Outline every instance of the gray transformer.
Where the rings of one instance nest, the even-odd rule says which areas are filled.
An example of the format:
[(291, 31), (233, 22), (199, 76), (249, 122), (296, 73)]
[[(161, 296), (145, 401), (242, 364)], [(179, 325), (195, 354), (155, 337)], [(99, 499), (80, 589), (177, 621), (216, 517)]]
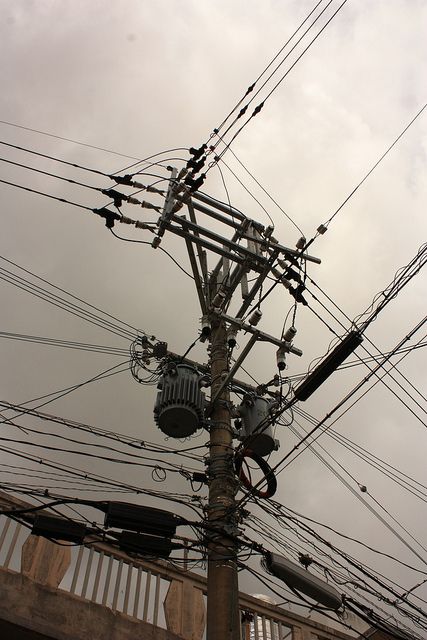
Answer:
[(242, 404), (238, 408), (238, 412), (241, 417), (243, 425), (243, 434), (247, 448), (262, 457), (268, 456), (274, 450), (278, 450), (278, 444), (273, 435), (272, 426), (270, 425), (264, 429), (261, 423), (268, 420), (272, 402), (264, 397), (249, 394), (244, 397)]
[(195, 368), (184, 364), (177, 364), (169, 367), (162, 377), (158, 386), (159, 390), (154, 409), (154, 418), (161, 431), (171, 438), (184, 438), (192, 435), (203, 426), (203, 419), (205, 403), (205, 398), (200, 389), (201, 376)]

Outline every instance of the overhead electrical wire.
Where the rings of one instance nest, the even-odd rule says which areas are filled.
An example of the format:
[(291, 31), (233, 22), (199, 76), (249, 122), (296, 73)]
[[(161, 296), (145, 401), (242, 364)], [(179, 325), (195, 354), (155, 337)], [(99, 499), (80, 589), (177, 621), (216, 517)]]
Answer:
[[(178, 268), (189, 278), (194, 281), (193, 275), (186, 271), (170, 253), (162, 247), (158, 246), (155, 250), (159, 250), (167, 255)], [(118, 239), (122, 241), (152, 246), (152, 243), (144, 241), (128, 238), (122, 237), (115, 233), (113, 229), (110, 228), (110, 233)]]
[(368, 171), (359, 182), (326, 221), (319, 226), (316, 233), (301, 249), (301, 254), (308, 249), (319, 236), (324, 234), (333, 220), (367, 179), (380, 164), (397, 143), (403, 136), (417, 119), (424, 111), (427, 106), (426, 102), (423, 107), (419, 110), (409, 123), (405, 127), (397, 137)]
[[(262, 101), (254, 110), (250, 117), (243, 123), (237, 131), (226, 144), (224, 149), (219, 155), (219, 159), (225, 154), (231, 145), (246, 127), (249, 123), (261, 110), (267, 101), (285, 79), (299, 61), (314, 43), (346, 3), (348, 0), (344, 0), (312, 39), (286, 71), (279, 80), (267, 94)], [(314, 25), (318, 18), (316, 19), (303, 35), (297, 43), (297, 45), (300, 41), (312, 27)], [(233, 122), (223, 134), (224, 137), (235, 123)], [(210, 163), (206, 173), (217, 161), (215, 158), (214, 161)], [(332, 0), (330, 0), (326, 7), (327, 9)]]
[[(280, 211), (288, 220), (301, 234), (303, 236), (304, 234), (300, 227), (297, 224), (270, 193), (259, 181), (247, 167), (238, 157), (234, 151), (230, 148), (230, 152), (240, 165), (248, 174), (254, 181), (257, 185), (263, 192), (274, 204)], [(246, 187), (237, 176), (225, 162), (221, 157), (221, 163), (224, 164), (227, 168), (239, 182), (248, 193), (254, 198), (251, 192), (248, 191)], [(274, 221), (270, 218), (272, 222), (273, 226), (275, 226)], [(256, 202), (259, 204), (257, 199), (255, 198)], [(221, 165), (218, 163), (218, 167)]]
[(334, 212), (322, 225), (327, 228), (332, 221), (351, 198), (388, 154), (407, 131), (423, 112), (427, 106), (426, 102), (390, 145), (355, 187)]
[[(24, 406), (49, 397), (50, 399), (32, 408), (33, 409), (38, 409), (57, 400), (90, 383), (104, 379), (125, 371), (129, 370), (130, 363), (127, 361), (120, 363), (100, 372), (100, 373), (82, 382), (63, 389), (46, 394), (21, 403), (17, 405), (17, 409), (15, 409), (18, 413), (12, 417), (16, 420), (19, 417), (25, 414), (25, 408), (22, 410)], [(3, 420), (0, 420), (0, 424), (5, 423), (9, 423), (9, 418), (3, 416)], [(118, 369), (124, 365), (124, 364), (128, 365), (124, 369)]]
[[(304, 444), (326, 423), (329, 418), (337, 412), (343, 405), (347, 403), (360, 388), (366, 384), (369, 380), (383, 364), (381, 361), (376, 367), (347, 393), (342, 400), (337, 403), (332, 410), (327, 413), (305, 436), (275, 465), (271, 468), (273, 473), (278, 473), (285, 468), (283, 463), (287, 460)], [(242, 506), (252, 495), (250, 490), (247, 495), (239, 501), (238, 506)], [(321, 433), (323, 433), (333, 425), (329, 424), (322, 429)], [(273, 420), (279, 418), (280, 411), (273, 415)], [(292, 459), (293, 462), (303, 451), (297, 453)], [(262, 481), (253, 487), (256, 488)], [(310, 445), (306, 444), (305, 449)], [(260, 430), (265, 427), (263, 425)], [(343, 414), (339, 416), (341, 418)]]
[[(20, 405), (0, 400), (0, 407), (17, 411), (23, 415), (31, 417), (63, 426), (69, 429), (84, 432), (94, 436), (127, 446), (133, 450), (149, 452), (153, 454), (179, 455), (195, 461), (202, 461), (204, 457), (193, 452), (206, 448), (203, 445), (199, 446), (186, 447), (179, 449), (160, 444), (157, 444), (138, 438), (117, 433), (113, 431), (104, 429), (66, 418), (38, 411), (32, 408), (24, 408)], [(57, 435), (52, 432), (52, 436)]]
[[(376, 298), (370, 308), (361, 315), (366, 315), (369, 310), (374, 308), (376, 299), (382, 300), (363, 323), (359, 319), (359, 331), (361, 334), (386, 306), (412, 279), (421, 269), (427, 261), (427, 244), (421, 246), (416, 255), (410, 262), (399, 270), (392, 282), (385, 291), (377, 294)], [(377, 375), (377, 371), (389, 360), (394, 351), (398, 350), (419, 328), (418, 324), (403, 340), (401, 345), (400, 342), (387, 357), (383, 357), (372, 370), (370, 368), (370, 373), (339, 403), (334, 408), (319, 424), (319, 427), (344, 404), (369, 380), (372, 375)], [(292, 406), (298, 399), (296, 394), (293, 399), (278, 410), (272, 413), (271, 417), (264, 420), (258, 425), (254, 433), (262, 432), (280, 416), (282, 412)], [(414, 416), (424, 424), (424, 421), (393, 391), (392, 391)], [(325, 321), (315, 312), (314, 312), (323, 323)], [(332, 328), (331, 330), (336, 335), (337, 335)], [(289, 456), (293, 453), (289, 451)]]
[(36, 129), (3, 120), (0, 120), (0, 124), (34, 133), (72, 143), (81, 146), (100, 151), (117, 156), (134, 160), (138, 163), (140, 163), (162, 154), (176, 151), (185, 150), (181, 147), (166, 150), (156, 154), (151, 155), (144, 159), (139, 158), (98, 146), (57, 135), (51, 133)]
[(274, 63), (292, 40), (319, 6), (323, 0), (318, 1), (310, 12), (288, 39), (278, 52), (248, 88), (245, 94), (238, 102), (217, 128), (215, 128), (213, 134), (211, 134), (211, 138), (213, 137), (222, 130), (226, 123), (239, 107), (246, 97), (251, 93), (262, 77), (266, 74), (268, 70)]
[[(385, 374), (381, 376), (375, 373), (378, 382), (380, 382), (419, 420), (425, 425), (424, 421), (419, 417), (399, 395), (396, 391), (391, 388), (384, 380), (386, 376), (390, 377), (403, 393), (405, 393), (417, 406), (422, 412), (427, 413), (427, 411), (395, 377), (393, 374), (394, 371), (398, 372), (405, 381), (420, 395), (423, 400), (426, 400), (422, 393), (397, 369), (397, 363), (391, 364), (389, 369), (385, 369), (384, 364), (386, 362), (399, 351), (401, 347), (411, 336), (406, 336), (402, 341), (399, 346), (394, 348), (392, 352), (390, 352), (386, 355), (381, 352), (368, 337), (368, 340), (380, 354), (381, 360), (378, 356), (374, 356), (362, 343), (361, 347), (373, 360), (377, 365), (380, 364), (380, 368), (384, 368)], [(323, 323), (326, 325), (331, 332), (338, 337), (338, 334), (323, 320), (320, 315), (316, 313), (310, 305), (307, 305)], [(423, 326), (427, 321), (426, 316), (419, 324), (416, 329), (417, 330)], [(366, 360), (359, 358), (367, 366), (370, 371), (373, 371)], [(344, 325), (329, 311), (328, 311), (340, 325), (344, 328)]]
[[(348, 570), (342, 563), (313, 543), (305, 536), (297, 532), (293, 523), (293, 529), (289, 529), (289, 533), (297, 534), (298, 541), (294, 542), (281, 531), (279, 532), (274, 526), (269, 524), (258, 529), (251, 523), (250, 528), (265, 539), (271, 540), (275, 540), (280, 552), (285, 551), (286, 556), (294, 556), (296, 560), (302, 562), (302, 558), (307, 556), (307, 545), (312, 546), (315, 552), (314, 556), (310, 554), (309, 559), (310, 564), (320, 575), (324, 580), (326, 576), (328, 583), (331, 578), (342, 592), (341, 585), (347, 585), (344, 593), (349, 589), (354, 593), (354, 589), (349, 585), (344, 576)], [(356, 588), (363, 584), (368, 585), (362, 577), (361, 582), (353, 582)], [(347, 580), (357, 578), (357, 575), (352, 570)], [(358, 593), (359, 597), (361, 596), (364, 600), (373, 604), (366, 595)], [(397, 584), (392, 581), (389, 583), (398, 588), (402, 588)], [(379, 578), (388, 579), (378, 573)], [(381, 598), (381, 594), (377, 592), (376, 597)], [(383, 611), (376, 602), (376, 608)], [(252, 520), (258, 521), (257, 517)], [(390, 612), (385, 612), (390, 616)], [(264, 523), (260, 520), (261, 525)]]
[[(304, 532), (319, 542), (350, 565), (352, 571), (356, 570), (360, 572), (364, 579), (368, 579), (378, 586), (385, 590), (394, 597), (400, 598), (402, 595), (397, 592), (393, 586), (394, 582), (387, 579), (388, 584), (383, 580), (384, 576), (361, 564), (362, 563), (338, 548), (329, 541), (326, 540), (310, 527), (293, 516), (288, 512), (283, 512), (284, 507), (275, 501), (265, 501), (259, 505), (264, 511), (269, 512), (269, 503), (271, 502), (274, 508), (271, 513), (277, 521), (287, 523), (288, 525), (296, 526)], [(405, 604), (412, 609), (427, 619), (427, 613), (418, 606), (406, 599)]]
[[(346, 361), (337, 367), (336, 371), (341, 371), (359, 366), (363, 364), (371, 364), (378, 361), (378, 355), (371, 355), (373, 356), (368, 356)], [(393, 355), (408, 354), (423, 348), (427, 346), (427, 342), (424, 338), (415, 344), (407, 347), (403, 347), (397, 351)], [(308, 375), (309, 371), (304, 371), (304, 372), (288, 375), (287, 379), (293, 382), (299, 381)], [(387, 356), (391, 352), (385, 351), (380, 353), (380, 355)], [(397, 369), (397, 373), (401, 374), (401, 372)], [(371, 341), (367, 338), (369, 342)], [(418, 388), (417, 391), (419, 393)]]
[[(345, 318), (349, 322), (353, 323), (349, 316), (331, 299), (323, 289), (308, 276), (307, 278)], [(427, 399), (408, 379), (406, 375), (405, 377), (397, 367), (397, 364), (393, 364), (391, 368), (404, 379), (406, 383), (408, 383), (415, 392), (420, 395), (422, 399), (427, 400)], [(306, 290), (336, 321), (343, 329), (345, 326), (316, 296), (314, 296), (310, 290), (306, 288)], [(381, 351), (367, 335), (364, 339), (368, 342), (379, 352), (380, 356), (384, 357), (386, 354)], [(377, 362), (378, 357), (373, 355), (362, 345), (360, 346), (367, 352), (372, 362)], [(345, 363), (338, 368), (341, 369), (348, 368), (354, 364), (354, 362), (357, 364), (357, 361)], [(425, 345), (419, 343), (407, 349), (411, 350)], [(359, 357), (359, 363), (370, 361), (368, 359)], [(396, 351), (395, 356), (401, 351), (405, 350), (403, 347), (402, 350)]]
[[(427, 504), (427, 486), (424, 485), (374, 454), (332, 428), (329, 428), (325, 433), (327, 437), (332, 439), (374, 469), (378, 471), (407, 491)], [(319, 421), (307, 412), (298, 407), (294, 407), (293, 411), (311, 424), (315, 424)]]
[(48, 193), (33, 189), (27, 186), (4, 180), (0, 178), (0, 183), (1, 183), (29, 192), (44, 196), (50, 199), (71, 205), (82, 209), (87, 210), (93, 212), (92, 208), (70, 200), (49, 194)]
[(127, 350), (123, 348), (115, 347), (104, 345), (83, 343), (79, 342), (48, 337), (36, 336), (25, 334), (20, 334), (4, 331), (0, 331), (0, 337), (14, 341), (18, 341), (29, 342), (35, 344), (40, 344), (48, 346), (52, 346), (97, 353), (123, 356), (127, 355)]
[[(138, 164), (146, 163), (153, 158), (175, 151), (186, 150), (185, 148), (178, 148), (166, 150), (139, 160), (137, 162), (111, 174), (89, 167), (47, 154), (25, 147), (0, 140), (0, 145), (2, 145), (40, 157), (81, 170), (93, 173), (114, 180), (115, 174), (119, 173), (133, 167)], [(162, 160), (162, 162), (168, 162), (171, 160), (179, 160), (186, 161), (182, 158), (169, 157)], [(163, 166), (161, 163), (153, 162), (144, 168), (147, 169), (154, 165)]]
[[(333, 2), (333, 0), (329, 0), (326, 5), (314, 19), (297, 41), (286, 54), (276, 67), (251, 98), (223, 133), (222, 138), (230, 131), (241, 117), (245, 114), (248, 107), (255, 99), (273, 77), (295, 49), (301, 42)], [(253, 114), (232, 139), (232, 142), (244, 127), (261, 109), (265, 102), (284, 79), (289, 72), (301, 58), (297, 58), (293, 65), (287, 71), (280, 81), (275, 85), (271, 91), (259, 106), (255, 109)], [(275, 60), (286, 47), (297, 33), (318, 7), (320, 3), (318, 3), (284, 46), (274, 59)], [(272, 64), (272, 61), (263, 73), (264, 74)], [(301, 57), (309, 47), (306, 48), (300, 56)], [(213, 133), (216, 134), (215, 128)]]
[[(61, 471), (66, 471), (72, 476), (91, 480), (101, 486), (106, 484), (110, 487), (115, 486), (129, 490), (134, 493), (148, 495), (175, 502), (183, 505), (195, 511), (200, 518), (200, 514), (195, 506), (199, 501), (194, 500), (195, 496), (188, 494), (181, 494), (156, 490), (148, 489), (144, 487), (134, 485), (122, 481), (118, 481), (92, 472), (85, 471), (63, 463), (57, 463), (46, 458), (41, 458), (30, 453), (24, 452), (8, 447), (0, 446), (0, 450), (28, 461), (32, 461), (44, 466)], [(43, 494), (43, 491), (38, 492)]]
[(56, 285), (44, 278), (1, 255), (0, 259), (19, 270), (29, 275), (37, 281), (44, 283), (56, 291), (64, 294), (73, 300), (72, 302), (57, 294), (51, 292), (39, 285), (35, 284), (11, 271), (0, 267), (0, 272), (12, 284), (21, 288), (21, 286), (38, 297), (46, 296), (46, 300), (68, 312), (117, 335), (124, 338), (133, 340), (138, 334), (149, 335), (149, 334), (119, 319), (115, 316), (109, 313)]
[(93, 173), (105, 177), (110, 177), (110, 175), (104, 172), (75, 163), (67, 161), (57, 157), (46, 154), (14, 144), (1, 140), (0, 141), (0, 145), (6, 146), (13, 149), (24, 152), (56, 162), (78, 169)]
[[(11, 159), (0, 158), (0, 162), (4, 162), (20, 168), (26, 169), (33, 172), (67, 182), (71, 184), (75, 185), (89, 189), (102, 193), (102, 189), (98, 187), (77, 181), (73, 179), (62, 176), (27, 165), (9, 160)], [(39, 192), (40, 194), (43, 192)]]
[[(130, 456), (139, 460), (128, 460), (124, 458), (117, 458), (110, 455), (102, 455), (98, 452), (94, 453), (81, 449), (69, 449), (52, 445), (40, 443), (33, 440), (29, 441), (0, 436), (0, 442), (10, 443), (29, 446), (32, 448), (37, 448), (66, 454), (70, 454), (104, 461), (116, 464), (140, 467), (150, 469), (160, 469), (166, 473), (177, 473), (189, 480), (191, 473), (200, 471), (201, 469), (187, 468), (182, 465), (162, 461), (161, 464), (152, 464), (151, 458), (121, 451), (117, 452), (122, 455)], [(98, 447), (105, 450), (114, 451), (111, 447), (90, 443), (80, 442), (81, 447), (85, 446), (90, 447)], [(56, 437), (71, 442), (77, 442), (76, 440), (57, 435)], [(13, 420), (7, 423), (13, 425)], [(33, 428), (31, 433), (37, 433)], [(44, 435), (42, 432), (37, 435)]]
[[(415, 555), (423, 562), (427, 565), (426, 559), (407, 542), (402, 535), (397, 532), (395, 528), (382, 516), (378, 512), (348, 481), (323, 457), (326, 455), (331, 458), (335, 465), (339, 467), (359, 488), (363, 486), (361, 482), (357, 481), (349, 471), (333, 457), (331, 453), (318, 443), (316, 446), (320, 448), (324, 455), (320, 453), (314, 448), (313, 443), (309, 442), (308, 449), (318, 458), (353, 495), (358, 500), (385, 526)], [(367, 489), (365, 492), (373, 501), (379, 507), (392, 519), (394, 523), (400, 527), (423, 551), (427, 553), (427, 549), (393, 516), (374, 497)], [(303, 437), (301, 435), (293, 425), (289, 425), (289, 429), (296, 435), (299, 440)], [(294, 421), (303, 431), (306, 435), (306, 430), (295, 420)]]

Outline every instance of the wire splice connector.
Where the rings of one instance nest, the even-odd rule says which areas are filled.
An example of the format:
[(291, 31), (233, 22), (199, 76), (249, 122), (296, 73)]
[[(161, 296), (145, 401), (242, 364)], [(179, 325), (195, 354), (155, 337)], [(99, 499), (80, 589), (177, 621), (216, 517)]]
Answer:
[(119, 214), (106, 208), (106, 207), (92, 209), (93, 213), (105, 219), (105, 226), (110, 229), (114, 227), (115, 221), (119, 221), (121, 218)]

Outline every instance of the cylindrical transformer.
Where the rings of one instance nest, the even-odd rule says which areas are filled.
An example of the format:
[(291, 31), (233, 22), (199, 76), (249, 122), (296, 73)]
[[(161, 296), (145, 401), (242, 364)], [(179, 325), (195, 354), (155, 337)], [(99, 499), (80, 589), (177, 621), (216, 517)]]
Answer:
[(263, 397), (249, 395), (244, 398), (238, 410), (242, 418), (245, 441), (246, 446), (260, 456), (265, 457), (278, 448), (272, 432), (272, 426), (264, 426), (263, 421), (268, 421), (269, 411), (272, 402)]
[(154, 409), (154, 418), (161, 431), (171, 438), (184, 438), (192, 435), (202, 426), (205, 398), (200, 389), (200, 376), (196, 369), (184, 364), (177, 364), (169, 369), (162, 377), (158, 386), (159, 390)]

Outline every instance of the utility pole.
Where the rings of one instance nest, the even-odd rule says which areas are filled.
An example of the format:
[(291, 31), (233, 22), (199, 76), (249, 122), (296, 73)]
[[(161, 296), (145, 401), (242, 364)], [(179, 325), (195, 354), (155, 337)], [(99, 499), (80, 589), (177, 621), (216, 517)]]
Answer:
[[(209, 433), (207, 467), (208, 501), (205, 524), (205, 545), (207, 549), (207, 640), (240, 640), (240, 621), (238, 597), (238, 525), (240, 521), (236, 503), (239, 482), (236, 476), (233, 438), (250, 444), (249, 456), (258, 461), (263, 473), (270, 467), (263, 458), (279, 447), (271, 430), (273, 408), (285, 406), (280, 391), (268, 389), (281, 378), (277, 374), (268, 382), (257, 388), (237, 380), (235, 375), (256, 342), (270, 343), (278, 350), (271, 368), (284, 370), (286, 354), (303, 355), (293, 343), (296, 331), (292, 325), (280, 338), (269, 335), (257, 327), (261, 319), (262, 289), (267, 277), (273, 278), (291, 295), (294, 302), (305, 302), (302, 296), (304, 265), (307, 261), (319, 263), (319, 259), (303, 253), (305, 239), (300, 239), (296, 249), (283, 246), (272, 236), (273, 229), (251, 219), (235, 208), (198, 191), (185, 178), (188, 173), (171, 168), (171, 176), (156, 234), (151, 246), (156, 250), (166, 232), (183, 238), (187, 249), (200, 307), (202, 327), (200, 339), (208, 342), (209, 362), (207, 366), (169, 352), (165, 342), (153, 347), (152, 356), (164, 362), (163, 374), (155, 407), (155, 419), (160, 429), (171, 438), (189, 437), (203, 426)], [(230, 368), (231, 353), (236, 344), (239, 332), (245, 343)], [(210, 386), (210, 401), (206, 404), (200, 386)], [(232, 428), (232, 417), (241, 416), (239, 434)], [(200, 214), (214, 225), (201, 225), (196, 217)], [(215, 264), (209, 264), (208, 257), (217, 255), (219, 259)], [(230, 397), (235, 390), (239, 395)], [(225, 232), (231, 229), (231, 237)]]
[[(210, 446), (208, 469), (209, 498), (208, 507), (208, 521), (211, 528), (228, 533), (230, 538), (209, 531), (207, 581), (208, 596), (207, 609), (207, 640), (239, 640), (239, 623), (237, 557), (237, 550), (235, 540), (237, 533), (235, 505), (237, 486), (234, 470), (232, 442), (233, 438), (231, 422), (229, 393), (225, 387), (220, 393), (211, 411)], [(212, 382), (211, 391), (214, 398), (228, 370), (227, 335), (224, 321), (216, 319), (212, 323), (210, 350), (210, 357)]]

